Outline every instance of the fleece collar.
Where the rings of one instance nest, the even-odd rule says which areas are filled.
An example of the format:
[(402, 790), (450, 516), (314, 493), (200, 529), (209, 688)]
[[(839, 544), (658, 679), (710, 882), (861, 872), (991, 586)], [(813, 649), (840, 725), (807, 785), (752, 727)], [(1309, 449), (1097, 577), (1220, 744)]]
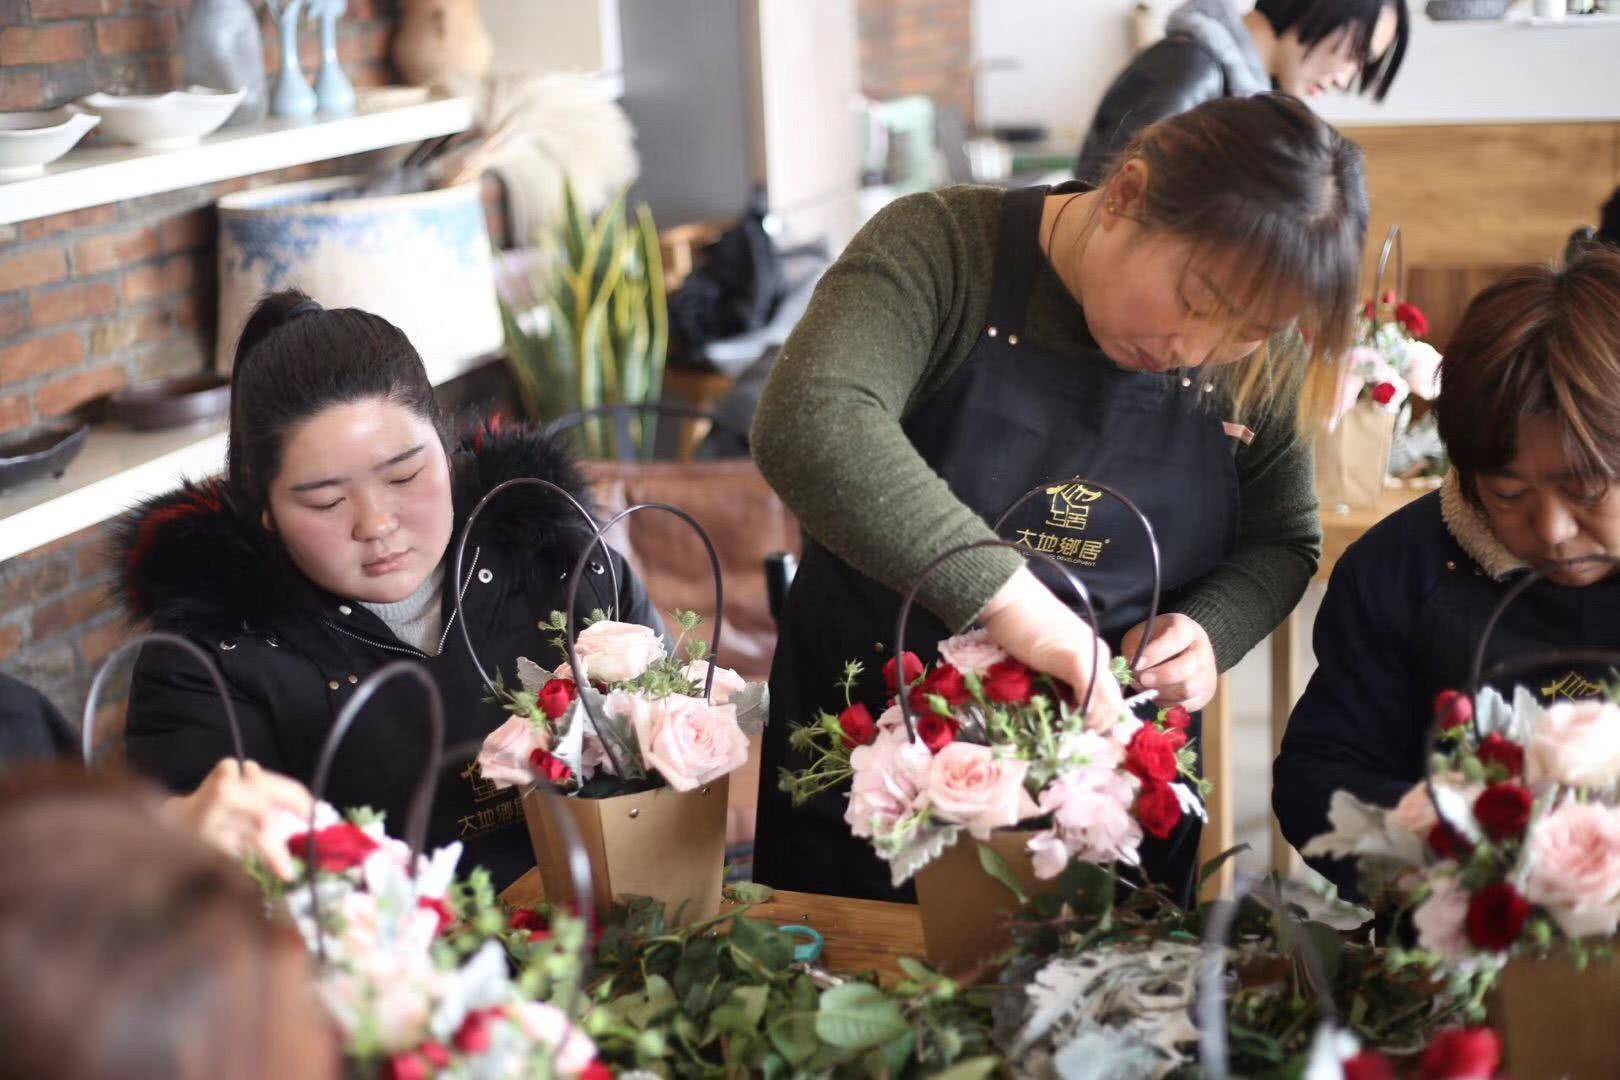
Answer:
[(1498, 581), (1515, 572), (1528, 569), (1528, 564), (1514, 556), (1495, 535), (1481, 510), (1463, 491), (1456, 470), (1450, 470), (1444, 479), (1441, 489), (1441, 507), (1443, 520), (1449, 532), (1468, 556), (1473, 559), (1488, 576)]

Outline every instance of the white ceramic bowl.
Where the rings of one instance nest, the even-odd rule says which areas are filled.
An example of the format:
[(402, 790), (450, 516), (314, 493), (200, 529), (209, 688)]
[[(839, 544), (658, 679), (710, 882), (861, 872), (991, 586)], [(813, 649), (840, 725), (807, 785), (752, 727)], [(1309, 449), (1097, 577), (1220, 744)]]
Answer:
[(244, 94), (243, 90), (223, 91), (200, 87), (157, 95), (118, 95), (95, 93), (81, 100), (80, 106), (101, 115), (102, 131), (117, 140), (148, 149), (169, 149), (192, 145), (221, 126), (236, 108)]
[(84, 135), (100, 122), (100, 117), (67, 107), (46, 111), (0, 113), (0, 182), (42, 174), (46, 164), (59, 158), (80, 141)]

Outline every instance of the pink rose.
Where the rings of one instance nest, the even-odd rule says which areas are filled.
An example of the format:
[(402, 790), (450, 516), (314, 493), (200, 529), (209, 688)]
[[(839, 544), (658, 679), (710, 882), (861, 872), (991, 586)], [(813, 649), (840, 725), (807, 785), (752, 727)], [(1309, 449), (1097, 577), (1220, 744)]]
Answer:
[(1413, 394), (1431, 401), (1439, 396), (1442, 355), (1431, 345), (1425, 342), (1415, 341), (1408, 344), (1405, 352), (1406, 378)]
[(1012, 826), (1037, 812), (1033, 801), (1023, 787), (1029, 764), (1021, 760), (996, 758), (989, 747), (958, 741), (941, 748), (930, 764), (927, 792), (934, 811), (947, 820), (963, 825), (978, 839), (988, 839), (992, 830)]
[(1607, 701), (1558, 702), (1546, 709), (1536, 724), (1527, 747), (1526, 774), (1531, 783), (1550, 781), (1575, 787), (1609, 787), (1620, 778), (1620, 707), (1608, 702)]
[(553, 1049), (554, 1055), (552, 1067), (557, 1075), (566, 1077), (578, 1074), (587, 1069), (596, 1058), (596, 1047), (584, 1031), (579, 1021), (571, 1020), (559, 1007), (541, 1002), (526, 1001), (511, 1006), (513, 1021), (528, 1039)]
[(882, 730), (872, 744), (857, 747), (850, 753), (853, 776), (845, 820), (854, 836), (873, 838), (885, 837), (900, 820), (922, 808), (932, 755), (923, 743), (910, 741), (902, 727)]
[(550, 738), (525, 717), (513, 716), (487, 736), (477, 758), (481, 776), (499, 788), (528, 785), (534, 782), (535, 776), (529, 765), (530, 758), (534, 750), (550, 750)]
[(939, 644), (940, 659), (965, 675), (973, 675), (982, 679), (991, 667), (1007, 658), (1005, 651), (998, 645), (991, 641), (986, 630), (979, 629), (947, 639)]
[(652, 629), (639, 625), (608, 621), (601, 621), (587, 628), (578, 636), (575, 647), (576, 653), (589, 678), (598, 682), (614, 684), (637, 679), (653, 663), (664, 658), (665, 654), (661, 639)]
[(1135, 864), (1138, 860), (1137, 850), (1142, 840), (1141, 826), (1132, 811), (1139, 787), (1133, 777), (1108, 766), (1089, 766), (1060, 775), (1040, 793), (1040, 812), (1053, 815), (1054, 829), (1074, 857), (1097, 863), (1120, 861)]
[(1592, 803), (1567, 803), (1532, 826), (1528, 840), (1529, 874), (1524, 887), (1525, 897), (1545, 907), (1562, 930), (1571, 937), (1612, 936), (1620, 922), (1620, 809)]
[[(732, 670), (717, 666), (714, 670), (714, 679), (712, 689), (712, 703), (716, 705), (728, 704), (735, 695), (746, 689), (747, 682), (738, 674)], [(701, 696), (711, 663), (707, 659), (689, 662), (682, 670), (682, 675), (693, 683)]]
[(1420, 838), (1426, 838), (1439, 819), (1426, 785), (1420, 782), (1410, 789), (1389, 813), (1389, 821)]
[(632, 722), (644, 761), (678, 791), (689, 791), (727, 775), (746, 762), (749, 748), (747, 738), (737, 723), (735, 706), (729, 705), (712, 705), (700, 699), (673, 695), (646, 703), (632, 713)]
[(1473, 955), (1475, 951), (1468, 938), (1465, 922), (1470, 900), (1469, 893), (1448, 880), (1439, 880), (1430, 895), (1413, 913), (1413, 922), (1417, 932), (1420, 947), (1452, 962), (1463, 960)]
[(879, 733), (895, 730), (899, 730), (903, 735), (905, 730), (904, 717), (900, 706), (896, 704), (889, 707), (877, 718), (876, 726)]

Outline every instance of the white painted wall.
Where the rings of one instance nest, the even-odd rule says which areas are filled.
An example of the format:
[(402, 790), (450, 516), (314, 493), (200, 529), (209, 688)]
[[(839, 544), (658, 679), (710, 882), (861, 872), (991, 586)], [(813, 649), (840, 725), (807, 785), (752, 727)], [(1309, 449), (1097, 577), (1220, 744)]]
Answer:
[[(1408, 0), (1415, 12), (1411, 49), (1390, 96), (1382, 106), (1351, 95), (1325, 98), (1316, 105), (1325, 118), (1348, 124), (1393, 123), (1400, 124), (1620, 119), (1620, 20), (1569, 19), (1564, 27), (1533, 27), (1525, 23), (1437, 23), (1420, 14), (1424, 0)], [(1131, 55), (1129, 28), (1134, 0), (974, 0), (974, 23), (980, 122), (986, 125), (1035, 122), (1049, 127), (1054, 148), (1077, 147), (1103, 92)], [(1155, 0), (1160, 18), (1180, 0)]]

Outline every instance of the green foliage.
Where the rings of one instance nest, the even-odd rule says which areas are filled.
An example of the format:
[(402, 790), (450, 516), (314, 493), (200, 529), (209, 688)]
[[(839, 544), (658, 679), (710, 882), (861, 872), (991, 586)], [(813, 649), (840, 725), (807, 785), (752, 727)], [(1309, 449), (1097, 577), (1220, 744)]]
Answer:
[[(508, 362), (527, 412), (533, 419), (549, 421), (574, 412), (612, 404), (655, 402), (661, 397), (668, 340), (668, 317), (660, 241), (650, 212), (644, 204), (627, 216), (623, 191), (594, 220), (580, 208), (571, 185), (565, 184), (563, 218), (553, 232), (538, 239), (545, 260), (533, 283), (548, 325), (533, 334), (502, 304)], [(586, 452), (594, 457), (614, 456), (616, 437), (610, 424), (591, 422), (581, 430)], [(650, 448), (654, 435), (653, 424), (636, 424), (633, 431), (644, 450)]]

